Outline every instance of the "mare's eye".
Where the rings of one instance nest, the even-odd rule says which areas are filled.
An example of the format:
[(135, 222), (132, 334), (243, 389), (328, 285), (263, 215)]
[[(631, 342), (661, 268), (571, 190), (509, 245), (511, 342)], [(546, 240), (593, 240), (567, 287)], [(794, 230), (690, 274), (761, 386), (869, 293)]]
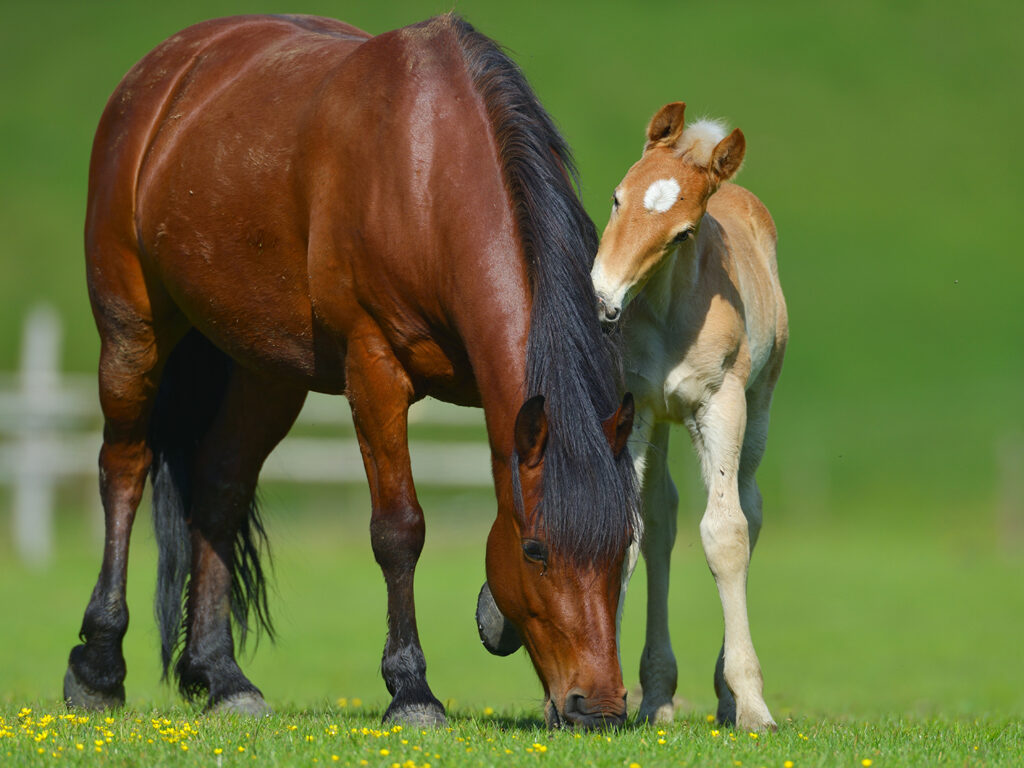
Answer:
[(535, 539), (524, 539), (522, 543), (523, 552), (527, 560), (546, 565), (548, 557), (548, 551), (545, 544)]
[(618, 197), (617, 193), (612, 195), (613, 210), (617, 210), (620, 205), (620, 201)]
[(691, 235), (693, 230), (690, 228), (688, 228), (683, 230), (676, 234), (672, 241), (674, 243), (682, 243), (686, 241)]

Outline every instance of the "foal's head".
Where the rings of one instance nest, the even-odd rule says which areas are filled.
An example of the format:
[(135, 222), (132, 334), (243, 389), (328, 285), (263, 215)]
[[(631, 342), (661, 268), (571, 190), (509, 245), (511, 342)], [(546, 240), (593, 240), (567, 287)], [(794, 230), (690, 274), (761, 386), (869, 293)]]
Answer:
[(615, 190), (611, 217), (605, 229), (591, 275), (598, 301), (600, 318), (604, 322), (617, 322), (623, 309), (667, 256), (679, 247), (694, 240), (709, 199), (721, 184), (735, 175), (742, 162), (745, 150), (745, 138), (738, 128), (727, 135), (721, 124), (705, 119), (684, 127), (685, 103), (675, 102), (663, 106), (648, 125), (646, 145), (640, 160), (632, 166)]

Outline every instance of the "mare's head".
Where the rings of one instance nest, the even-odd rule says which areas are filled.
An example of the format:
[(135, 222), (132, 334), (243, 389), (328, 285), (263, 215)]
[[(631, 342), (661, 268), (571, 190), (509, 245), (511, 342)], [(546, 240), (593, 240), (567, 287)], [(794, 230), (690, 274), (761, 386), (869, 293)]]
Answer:
[(516, 65), (499, 47), (461, 20), (452, 19), (464, 63), (489, 120), (519, 240), (515, 256), (524, 260), (530, 291), (524, 382), (507, 391), (525, 394), (525, 403), (504, 399), (500, 417), (490, 418), (498, 512), (487, 544), (487, 580), (477, 611), (486, 647), (502, 653), (525, 645), (544, 688), (547, 723), (591, 726), (624, 722), (625, 696), (617, 650), (616, 623), (622, 564), (632, 536), (637, 503), (633, 466), (626, 445), (633, 417), (632, 398), (618, 399), (615, 354), (596, 317), (589, 270), (599, 237), (573, 187), (575, 172), (569, 148)]
[[(550, 726), (565, 725), (592, 727), (623, 724), (627, 710), (617, 649), (616, 622), (624, 556), (632, 534), (628, 516), (619, 517), (629, 530), (609, 530), (603, 540), (580, 528), (608, 523), (591, 517), (600, 513), (597, 509), (585, 507), (586, 496), (573, 498), (551, 487), (578, 481), (580, 477), (557, 477), (554, 473), (616, 471), (618, 460), (630, 461), (625, 449), (634, 414), (632, 397), (627, 394), (619, 408), (601, 424), (607, 446), (607, 467), (566, 466), (563, 455), (558, 465), (548, 451), (556, 451), (543, 396), (533, 397), (522, 406), (515, 423), (515, 455), (511, 465), (514, 514), (499, 514), (488, 539), (487, 556), (488, 581), (481, 592), (477, 614), (481, 637), (489, 652), (504, 656), (525, 645), (545, 690), (545, 717)], [(572, 516), (569, 509), (551, 509), (550, 501), (579, 505)], [(576, 538), (565, 524), (568, 520), (579, 530)]]
[(745, 138), (738, 128), (727, 134), (721, 123), (706, 119), (684, 126), (685, 103), (675, 102), (663, 106), (649, 124), (644, 152), (615, 189), (611, 216), (603, 234), (591, 275), (598, 302), (599, 317), (606, 323), (617, 321), (625, 307), (669, 254), (695, 239), (710, 196), (739, 170), (745, 151)]

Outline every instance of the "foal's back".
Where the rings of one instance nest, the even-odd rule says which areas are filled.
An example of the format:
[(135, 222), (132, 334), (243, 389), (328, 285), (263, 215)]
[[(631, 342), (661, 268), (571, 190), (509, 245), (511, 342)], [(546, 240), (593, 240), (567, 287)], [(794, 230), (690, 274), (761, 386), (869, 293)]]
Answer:
[[(769, 211), (759, 199), (747, 189), (732, 183), (724, 183), (709, 200), (705, 224), (697, 243), (698, 257), (702, 262), (719, 261), (722, 266), (721, 272), (715, 267), (706, 271), (708, 281), (727, 276), (730, 286), (714, 286), (722, 296), (729, 296), (732, 289), (738, 294), (739, 306), (729, 301), (726, 311), (718, 314), (722, 321), (730, 324), (730, 332), (745, 336), (745, 343), (741, 344), (749, 352), (750, 368), (747, 378), (748, 389), (764, 372), (774, 369), (776, 378), (788, 335), (788, 322), (785, 302), (779, 280), (776, 258), (777, 231)], [(718, 336), (724, 328), (704, 327), (701, 336)]]

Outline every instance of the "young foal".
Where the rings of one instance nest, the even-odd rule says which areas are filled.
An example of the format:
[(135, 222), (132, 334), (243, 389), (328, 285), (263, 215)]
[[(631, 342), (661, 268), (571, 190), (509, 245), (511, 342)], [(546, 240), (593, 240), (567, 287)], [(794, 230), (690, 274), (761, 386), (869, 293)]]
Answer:
[[(699, 529), (707, 560), (716, 582), (723, 607), (725, 634), (715, 673), (719, 720), (753, 731), (776, 726), (762, 697), (762, 675), (749, 630), (745, 595), (749, 559), (761, 528), (762, 502), (754, 475), (764, 452), (772, 392), (780, 372), (788, 334), (786, 310), (776, 268), (776, 230), (768, 211), (751, 192), (727, 182), (738, 170), (746, 147), (739, 129), (729, 134), (716, 122), (701, 121), (684, 128), (684, 103), (664, 106), (649, 124), (644, 153), (615, 190), (613, 210), (591, 273), (604, 323), (621, 322), (629, 388), (636, 398), (637, 416), (631, 451), (642, 486), (644, 527), (641, 547), (648, 567), (648, 612), (646, 641), (640, 668), (643, 696), (640, 717), (654, 721), (670, 721), (677, 674), (667, 626), (667, 592), (670, 555), (676, 532), (677, 493), (667, 470), (668, 424), (685, 423), (699, 456), (709, 501)], [(635, 546), (624, 574), (623, 589), (636, 562)]]

